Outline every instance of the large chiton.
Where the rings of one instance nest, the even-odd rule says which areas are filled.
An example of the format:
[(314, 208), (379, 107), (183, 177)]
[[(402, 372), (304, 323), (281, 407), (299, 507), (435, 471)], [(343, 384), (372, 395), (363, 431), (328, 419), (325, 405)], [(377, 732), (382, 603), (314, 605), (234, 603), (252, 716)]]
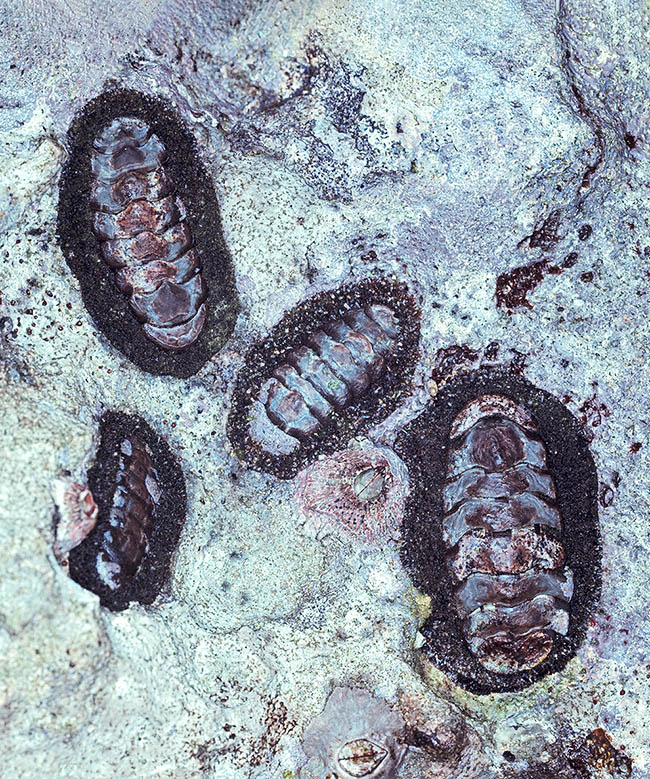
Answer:
[(600, 594), (600, 539), (598, 523), (596, 469), (580, 424), (559, 400), (506, 369), (489, 368), (456, 378), (445, 385), (425, 411), (400, 434), (396, 449), (408, 466), (412, 488), (403, 525), (403, 560), (419, 588), (432, 597), (432, 615), (422, 628), (428, 658), (462, 687), (479, 694), (522, 689), (551, 672), (561, 670), (584, 639), (588, 621)]
[(231, 260), (224, 243), (214, 189), (199, 157), (195, 140), (167, 101), (128, 90), (111, 90), (90, 101), (71, 125), (68, 135), (69, 156), (60, 181), (58, 232), (65, 258), (81, 285), (83, 301), (103, 335), (133, 362), (151, 373), (186, 377), (193, 374), (221, 347), (234, 328), (238, 305)]
[(408, 391), (417, 356), (420, 325), (420, 309), (405, 284), (379, 275), (313, 296), (290, 311), (263, 341), (254, 345), (246, 356), (244, 369), (239, 374), (228, 421), (228, 435), (237, 454), (254, 468), (272, 473), (281, 478), (290, 478), (318, 455), (333, 451), (390, 414)]
[(102, 605), (114, 610), (123, 610), (132, 600), (148, 605), (155, 600), (169, 576), (171, 557), (176, 547), (185, 518), (186, 494), (183, 473), (166, 443), (141, 418), (109, 411), (102, 418), (100, 424), (100, 442), (94, 463), (87, 475), (88, 487), (97, 505), (97, 520), (93, 529), (83, 541), (69, 552), (69, 568), (71, 577), (82, 586), (98, 595)]

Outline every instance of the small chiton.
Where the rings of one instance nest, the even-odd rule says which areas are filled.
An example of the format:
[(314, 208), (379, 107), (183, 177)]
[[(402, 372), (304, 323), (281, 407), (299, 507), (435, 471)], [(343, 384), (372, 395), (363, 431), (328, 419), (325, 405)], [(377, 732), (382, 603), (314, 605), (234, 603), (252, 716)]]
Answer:
[(600, 593), (600, 542), (597, 507), (598, 484), (595, 466), (579, 423), (559, 400), (505, 369), (489, 368), (456, 378), (442, 389), (425, 411), (400, 434), (396, 449), (408, 465), (412, 487), (403, 527), (403, 559), (420, 589), (432, 597), (432, 615), (421, 629), (426, 639), (425, 649), (433, 663), (466, 689), (479, 694), (522, 689), (551, 672), (562, 670), (584, 638), (588, 621)]
[(111, 343), (136, 364), (151, 373), (186, 377), (193, 374), (220, 348), (233, 330), (238, 306), (231, 260), (224, 243), (215, 192), (198, 156), (196, 142), (167, 101), (127, 90), (112, 90), (90, 101), (72, 124), (68, 133), (69, 158), (60, 181), (58, 235), (67, 262), (81, 284), (83, 301), (95, 322)]
[(281, 478), (289, 478), (318, 455), (333, 451), (390, 414), (408, 391), (417, 356), (420, 322), (419, 308), (405, 284), (378, 276), (315, 295), (290, 311), (263, 341), (253, 346), (245, 358), (245, 366), (239, 374), (228, 421), (228, 435), (237, 455), (257, 469), (273, 473)]
[(69, 552), (69, 574), (78, 584), (100, 596), (100, 604), (117, 611), (128, 607), (130, 600), (146, 604), (152, 603), (169, 577), (171, 557), (176, 547), (185, 518), (186, 494), (183, 473), (166, 443), (141, 418), (110, 411), (102, 417), (100, 424), (101, 439), (94, 463), (87, 475), (88, 488), (97, 506), (97, 522), (84, 540)]

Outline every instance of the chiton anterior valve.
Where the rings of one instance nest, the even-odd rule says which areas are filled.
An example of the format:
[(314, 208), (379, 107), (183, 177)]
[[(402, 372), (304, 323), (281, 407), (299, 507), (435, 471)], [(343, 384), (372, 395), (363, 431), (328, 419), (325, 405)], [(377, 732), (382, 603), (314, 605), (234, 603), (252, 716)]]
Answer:
[(588, 621), (600, 592), (600, 544), (597, 509), (597, 477), (586, 439), (576, 419), (558, 400), (505, 369), (486, 368), (448, 382), (421, 416), (401, 432), (396, 449), (407, 463), (413, 487), (405, 512), (403, 559), (421, 589), (432, 597), (432, 614), (422, 630), (427, 642), (423, 648), (433, 662), (469, 691), (480, 693), (520, 689), (565, 665), (584, 638)]
[(98, 512), (95, 527), (83, 541), (70, 552), (70, 575), (77, 583), (99, 595), (101, 604), (115, 610), (126, 608), (131, 600), (152, 603), (168, 577), (171, 556), (178, 540), (184, 519), (186, 501), (183, 475), (167, 444), (139, 418), (116, 413), (106, 413), (100, 423), (101, 441), (94, 466), (88, 472), (88, 486), (97, 504)]
[(238, 307), (231, 262), (223, 242), (214, 190), (198, 156), (196, 142), (167, 102), (127, 90), (116, 90), (105, 93), (89, 103), (73, 123), (67, 136), (71, 154), (61, 179), (58, 230), (66, 260), (81, 283), (83, 302), (106, 337), (140, 367), (153, 373), (185, 377), (194, 374), (231, 334)]
[(361, 282), (347, 285), (336, 291), (320, 293), (290, 311), (262, 343), (253, 347), (239, 376), (228, 423), (228, 434), (237, 454), (256, 468), (274, 473), (282, 478), (289, 478), (317, 455), (331, 451), (391, 413), (408, 388), (415, 362), (419, 337), (419, 309), (405, 285), (382, 277), (374, 277)]

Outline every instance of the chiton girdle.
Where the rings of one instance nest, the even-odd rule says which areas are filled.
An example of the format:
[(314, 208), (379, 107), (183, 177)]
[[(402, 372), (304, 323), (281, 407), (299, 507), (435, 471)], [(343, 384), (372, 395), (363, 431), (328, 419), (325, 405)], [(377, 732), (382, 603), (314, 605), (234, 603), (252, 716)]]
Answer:
[(100, 441), (94, 464), (88, 471), (87, 482), (98, 508), (97, 522), (93, 530), (69, 555), (70, 578), (99, 596), (101, 605), (115, 611), (126, 609), (132, 600), (151, 605), (169, 578), (171, 559), (177, 545), (185, 518), (186, 494), (183, 474), (167, 443), (140, 418), (117, 412), (106, 412), (100, 420)]
[[(422, 649), (432, 662), (458, 684), (471, 692), (481, 694), (519, 690), (564, 667), (585, 638), (588, 622), (599, 597), (601, 582), (601, 551), (597, 504), (598, 482), (595, 466), (580, 424), (560, 401), (507, 369), (492, 367), (457, 377), (444, 386), (421, 415), (404, 429), (398, 438), (396, 449), (409, 468), (411, 487), (403, 528), (402, 559), (419, 589), (431, 597), (432, 614), (421, 629), (426, 641)], [(466, 640), (464, 614), (457, 597), (458, 579), (453, 576), (453, 566), (459, 563), (459, 552), (449, 553), (449, 527), (445, 528), (445, 487), (456, 441), (456, 459), (463, 454), (453, 427), (460, 414), (473, 403), (476, 408), (482, 396), (500, 396), (533, 421), (538, 431), (527, 435), (545, 452), (547, 471), (556, 497), (546, 502), (551, 508), (556, 505), (561, 527), (549, 530), (561, 548), (559, 552), (573, 578), (573, 590), (570, 598), (561, 597), (569, 616), (566, 634), (551, 630), (552, 646), (538, 647), (538, 661), (528, 668), (522, 658), (511, 669), (496, 671), (482, 664)], [(481, 542), (486, 545), (493, 536), (489, 530)]]
[[(224, 242), (214, 188), (199, 156), (196, 141), (171, 105), (163, 99), (126, 89), (111, 90), (90, 101), (71, 124), (67, 139), (70, 154), (60, 179), (58, 235), (66, 261), (80, 282), (83, 300), (96, 325), (111, 343), (137, 365), (150, 373), (183, 377), (193, 375), (224, 344), (234, 327), (238, 306), (232, 262)], [(133, 153), (134, 148), (121, 149), (125, 139), (101, 137), (118, 122), (132, 122), (136, 135), (141, 129), (160, 152), (148, 161), (136, 160), (133, 180), (123, 178), (131, 163), (119, 155)], [(109, 192), (97, 175), (115, 163), (125, 192)], [(168, 232), (183, 233), (183, 241), (162, 241), (155, 231), (168, 225)], [(188, 329), (179, 320), (187, 320), (186, 312), (195, 314), (191, 336), (176, 331)], [(169, 257), (158, 256), (166, 247), (176, 248)], [(140, 246), (144, 237), (157, 247)], [(144, 251), (146, 265), (140, 264)], [(106, 148), (118, 154), (105, 154)], [(128, 233), (132, 238), (118, 237)], [(168, 284), (163, 279), (171, 274)]]
[[(418, 353), (420, 314), (416, 301), (405, 284), (379, 275), (314, 295), (288, 312), (265, 339), (253, 346), (245, 357), (245, 365), (238, 377), (227, 427), (229, 438), (237, 455), (253, 468), (275, 474), (280, 478), (291, 478), (315, 457), (334, 451), (390, 414), (408, 392)], [(292, 439), (292, 450), (276, 451), (252, 431), (252, 417), (258, 413)], [(301, 411), (274, 404), (274, 386), (301, 404)], [(357, 339), (366, 351), (365, 358), (341, 347), (352, 339)], [(289, 419), (296, 421), (287, 434)], [(377, 320), (386, 318), (383, 327)]]

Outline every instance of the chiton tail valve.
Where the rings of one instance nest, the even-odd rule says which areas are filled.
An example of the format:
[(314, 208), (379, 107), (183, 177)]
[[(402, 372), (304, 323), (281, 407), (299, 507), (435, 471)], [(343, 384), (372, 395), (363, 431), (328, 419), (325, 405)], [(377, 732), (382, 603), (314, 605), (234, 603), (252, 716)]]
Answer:
[(231, 260), (224, 243), (215, 192), (198, 155), (196, 142), (168, 102), (128, 90), (112, 90), (92, 100), (73, 122), (68, 133), (69, 158), (60, 181), (58, 235), (67, 262), (80, 283), (84, 303), (97, 325), (110, 342), (138, 366), (152, 373), (182, 377), (193, 375), (221, 347), (234, 328), (238, 305)]
[(401, 433), (396, 449), (407, 462), (414, 487), (408, 501), (404, 526), (404, 561), (420, 588), (432, 597), (432, 615), (422, 629), (429, 658), (460, 685), (478, 694), (522, 689), (551, 672), (561, 670), (579, 647), (600, 591), (600, 541), (597, 510), (597, 474), (581, 426), (560, 401), (507, 370), (489, 367), (450, 381), (424, 412)]
[(96, 523), (85, 539), (69, 552), (69, 569), (71, 578), (100, 597), (101, 605), (115, 611), (127, 608), (132, 600), (148, 605), (155, 600), (169, 577), (171, 558), (176, 547), (185, 518), (186, 494), (183, 473), (166, 443), (141, 418), (109, 411), (102, 418), (100, 424), (100, 442), (95, 461), (87, 475), (88, 489), (96, 505)]
[(235, 452), (253, 468), (275, 474), (280, 478), (292, 478), (300, 469), (320, 455), (332, 452), (392, 413), (408, 392), (418, 353), (421, 312), (406, 285), (383, 276), (375, 276), (331, 291), (321, 292), (292, 309), (263, 341), (254, 345), (246, 356), (245, 365), (238, 377), (228, 422), (228, 435)]

